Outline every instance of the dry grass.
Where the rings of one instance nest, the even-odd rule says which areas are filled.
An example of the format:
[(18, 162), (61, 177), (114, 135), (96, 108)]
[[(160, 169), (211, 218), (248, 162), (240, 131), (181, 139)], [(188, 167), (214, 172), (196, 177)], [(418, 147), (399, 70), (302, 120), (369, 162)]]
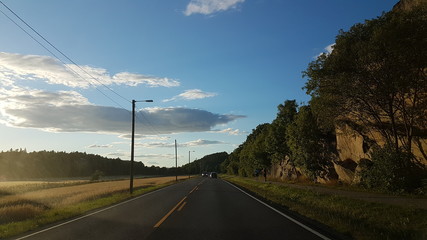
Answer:
[(0, 197), (4, 195), (9, 195), (22, 193), (39, 190), (46, 189), (61, 187), (69, 186), (88, 183), (90, 181), (86, 180), (68, 180), (66, 181), (57, 181), (53, 182), (47, 181), (14, 181), (0, 182)]
[[(31, 218), (41, 214), (46, 211), (52, 209), (58, 209), (83, 202), (111, 195), (116, 193), (129, 191), (129, 180), (121, 180), (119, 181), (114, 181), (90, 183), (85, 183), (72, 181), (51, 183), (41, 182), (0, 182), (0, 224), (5, 224), (20, 221)], [(134, 189), (164, 184), (175, 180), (175, 177), (160, 177), (158, 178), (134, 179)]]

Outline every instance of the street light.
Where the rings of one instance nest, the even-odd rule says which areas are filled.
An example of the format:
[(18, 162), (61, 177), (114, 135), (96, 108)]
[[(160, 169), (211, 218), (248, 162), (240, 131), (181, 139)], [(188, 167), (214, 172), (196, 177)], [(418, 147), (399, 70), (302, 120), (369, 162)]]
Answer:
[(131, 147), (131, 156), (130, 175), (130, 194), (134, 193), (133, 192), (133, 179), (134, 175), (133, 171), (134, 159), (134, 144), (135, 126), (135, 103), (138, 102), (153, 102), (153, 100), (139, 100), (141, 101), (132, 100), (132, 128)]
[(189, 180), (190, 178), (191, 173), (190, 162), (190, 153), (192, 152), (196, 152), (194, 151), (189, 151), (189, 166), (188, 164), (189, 168)]

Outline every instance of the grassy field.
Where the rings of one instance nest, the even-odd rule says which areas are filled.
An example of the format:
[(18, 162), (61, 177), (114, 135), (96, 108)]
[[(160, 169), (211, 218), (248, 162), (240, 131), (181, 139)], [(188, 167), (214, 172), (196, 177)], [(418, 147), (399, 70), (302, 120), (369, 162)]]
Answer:
[[(0, 238), (12, 236), (27, 231), (31, 230), (46, 224), (82, 214), (86, 212), (100, 207), (107, 206), (131, 197), (128, 192), (129, 188), (129, 180), (122, 180), (118, 181), (99, 182), (77, 181), (49, 182), (0, 182)], [(174, 182), (176, 177), (161, 177), (157, 178), (134, 179), (134, 196), (163, 187)]]
[(332, 194), (323, 194), (309, 190), (299, 189), (281, 185), (261, 182), (252, 179), (229, 176), (225, 176), (226, 180), (234, 183), (254, 193), (272, 203), (299, 214), (324, 224), (344, 235), (354, 239), (427, 239), (427, 210), (407, 207), (402, 207), (389, 205), (378, 203), (374, 203), (337, 196)]

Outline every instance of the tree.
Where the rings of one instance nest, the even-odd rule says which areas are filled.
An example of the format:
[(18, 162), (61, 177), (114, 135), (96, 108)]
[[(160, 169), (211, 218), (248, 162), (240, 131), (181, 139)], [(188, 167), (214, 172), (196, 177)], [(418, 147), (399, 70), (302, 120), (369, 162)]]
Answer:
[(282, 104), (278, 105), (278, 112), (276, 118), (272, 123), (268, 130), (266, 138), (266, 151), (270, 154), (272, 162), (278, 162), (286, 158), (284, 157), (290, 154), (289, 148), (286, 142), (287, 138), (286, 129), (288, 125), (292, 123), (297, 112), (297, 105), (295, 100), (287, 100)]
[(397, 151), (388, 145), (381, 147), (376, 147), (372, 153), (372, 162), (368, 162), (370, 166), (363, 166), (360, 175), (362, 185), (368, 188), (373, 188), (385, 191), (398, 192), (406, 191), (411, 192), (422, 186), (422, 179), (426, 177), (426, 173), (421, 166), (414, 162), (410, 161), (413, 156), (409, 153), (400, 149)]
[(287, 131), (288, 136), (287, 141), (291, 154), (291, 159), (295, 166), (300, 167), (306, 175), (313, 179), (319, 176), (322, 170), (331, 163), (330, 160), (331, 159), (330, 155), (331, 151), (328, 147), (329, 145), (326, 137), (317, 126), (317, 122), (311, 110), (310, 106), (301, 106), (292, 124), (288, 124)]
[(271, 160), (270, 156), (266, 150), (266, 139), (269, 129), (270, 125), (269, 123), (265, 123), (257, 126), (247, 138), (245, 142), (239, 155), (240, 159), (240, 175), (249, 176), (253, 174), (255, 170), (269, 167), (271, 164)]
[(362, 132), (366, 132), (373, 128), (380, 133), (387, 143), (397, 151), (402, 144), (407, 152), (411, 152), (414, 138), (425, 137), (424, 131), (427, 123), (427, 4), (422, 4), (409, 11), (395, 11), (384, 14), (376, 19), (370, 20), (362, 24), (355, 24), (348, 32), (340, 31), (332, 53), (322, 55), (316, 60), (310, 63), (303, 75), (309, 78), (305, 88), (312, 97), (311, 104), (316, 115), (322, 118), (323, 126), (330, 128), (336, 124), (345, 123)]

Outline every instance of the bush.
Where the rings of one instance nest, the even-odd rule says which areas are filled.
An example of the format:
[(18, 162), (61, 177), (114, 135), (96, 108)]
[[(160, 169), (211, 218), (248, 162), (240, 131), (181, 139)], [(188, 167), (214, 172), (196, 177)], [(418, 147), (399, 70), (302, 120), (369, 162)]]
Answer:
[(105, 175), (103, 171), (97, 170), (92, 174), (91, 179), (91, 181), (97, 181), (101, 179), (101, 177), (103, 177)]
[(421, 187), (422, 180), (425, 175), (425, 169), (416, 163), (412, 154), (401, 149), (397, 150), (390, 146), (386, 146), (382, 148), (380, 147), (375, 148), (371, 155), (372, 164), (366, 165), (361, 172), (361, 184), (368, 188), (376, 189), (384, 191), (397, 192), (412, 192), (416, 189)]

